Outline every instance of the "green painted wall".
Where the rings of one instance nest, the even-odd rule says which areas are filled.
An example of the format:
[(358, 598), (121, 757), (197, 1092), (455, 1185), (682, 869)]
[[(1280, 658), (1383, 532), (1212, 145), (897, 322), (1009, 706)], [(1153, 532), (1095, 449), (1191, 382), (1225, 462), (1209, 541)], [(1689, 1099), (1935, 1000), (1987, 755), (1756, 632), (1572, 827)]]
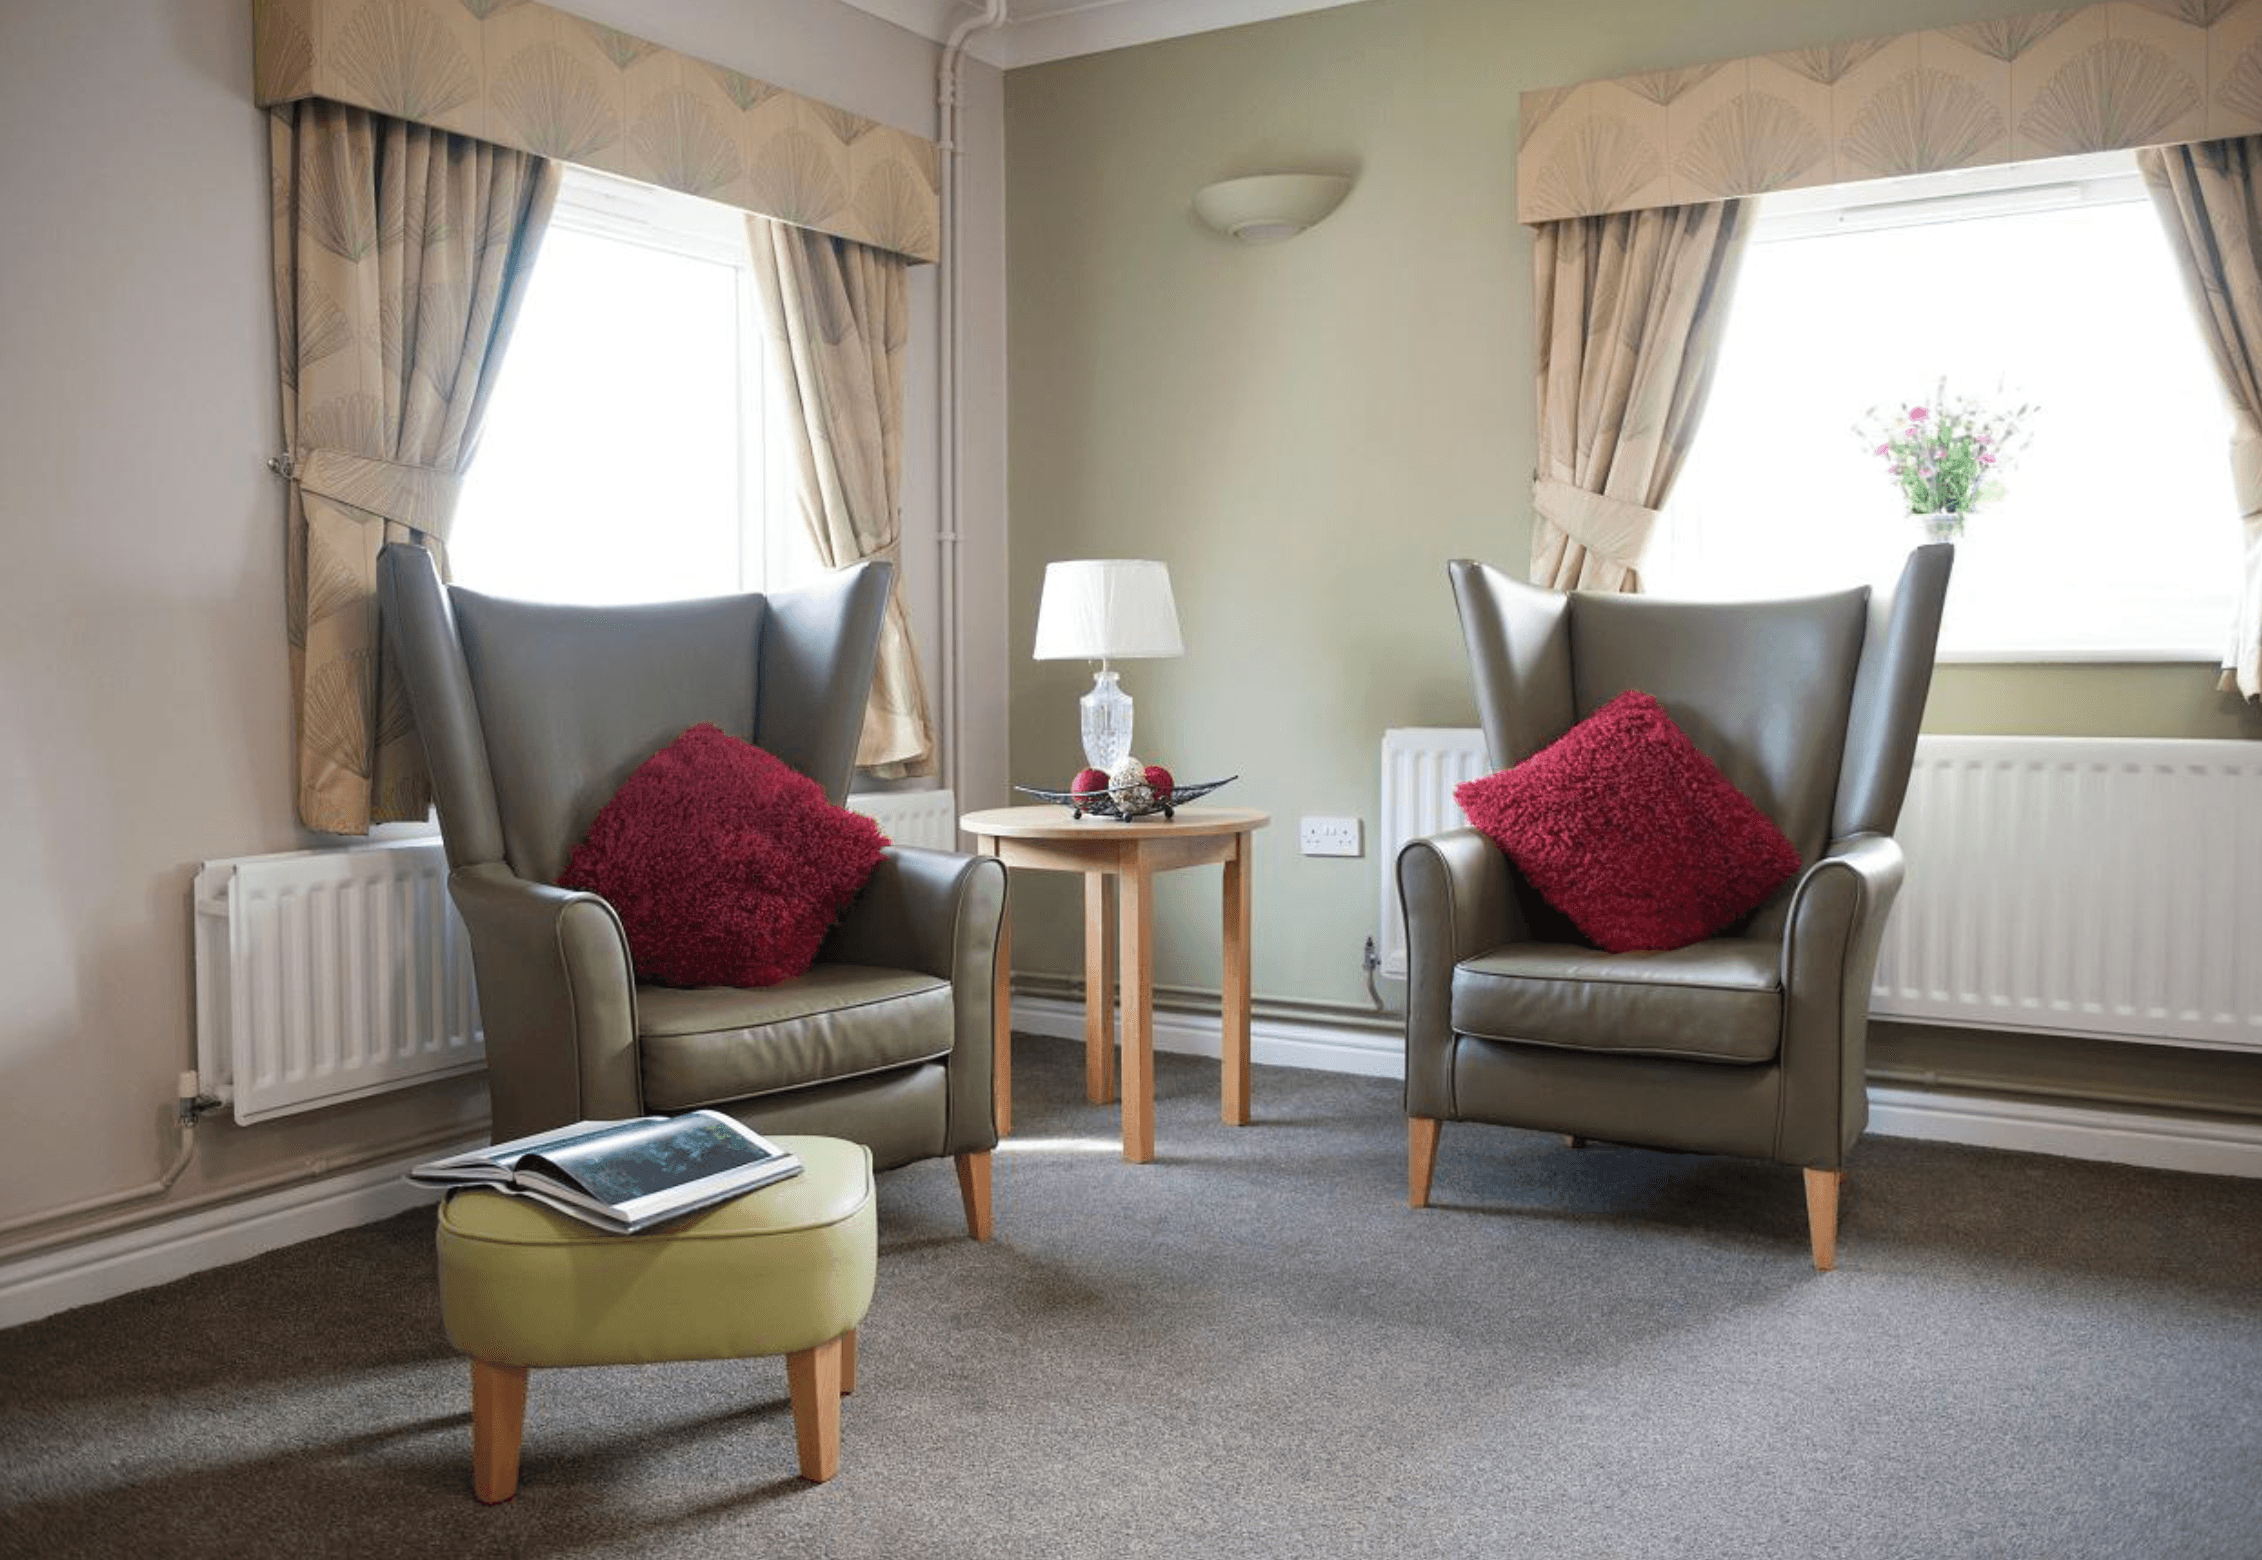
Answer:
[[(2005, 14), (1954, 0), (1505, 3), (1500, 0), (1369, 0), (1339, 9), (1008, 73), (1012, 778), (1061, 786), (1079, 763), (1073, 711), (1087, 668), (1028, 660), (1043, 563), (1056, 557), (1153, 556), (1171, 564), (1188, 647), (1185, 658), (1123, 668), (1140, 713), (1137, 751), (1188, 778), (1241, 775), (1219, 799), (1271, 812), (1256, 871), (1255, 983), (1259, 997), (1366, 1007), (1358, 955), (1376, 923), (1377, 744), (1386, 726), (1476, 723), (1443, 569), (1458, 554), (1520, 567), (1529, 552), (1527, 489), (1533, 463), (1529, 235), (1512, 217), (1518, 93), (1529, 88)], [(2262, 724), (2197, 666), (1985, 666), (1942, 668), (1927, 722), (1936, 731), (2256, 737)], [(1211, 235), (1190, 213), (1192, 191), (1221, 177), (1298, 168), (1356, 173), (1352, 195), (1327, 223), (1282, 246), (1243, 249)], [(1163, 889), (1157, 978), (1169, 986), (1216, 989), (1215, 874)], [(1016, 966), (1038, 977), (1077, 971), (1080, 927), (1069, 883), (1028, 874), (1016, 881)], [(1358, 861), (1301, 858), (1292, 838), (1299, 813), (1356, 813), (1368, 822), (1369, 852)]]

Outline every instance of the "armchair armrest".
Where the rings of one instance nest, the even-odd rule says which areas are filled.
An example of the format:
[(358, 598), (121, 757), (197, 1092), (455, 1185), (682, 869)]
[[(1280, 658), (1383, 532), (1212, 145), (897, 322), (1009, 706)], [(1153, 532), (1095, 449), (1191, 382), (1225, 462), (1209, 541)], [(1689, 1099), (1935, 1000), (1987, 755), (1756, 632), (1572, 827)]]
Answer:
[(1781, 1051), (1784, 1102), (1778, 1117), (1777, 1160), (1820, 1169), (1836, 1169), (1867, 1123), (1865, 1064), (1868, 1009), (1883, 929), (1903, 879), (1905, 855), (1891, 836), (1866, 832), (1838, 839), (1802, 874), (1792, 893), (1783, 945), (1784, 1027)]
[(469, 933), (479, 991), (492, 1099), (493, 1135), (499, 1141), (582, 1119), (620, 1118), (643, 1113), (636, 1049), (635, 977), (624, 931), (612, 905), (597, 895), (521, 879), (499, 861), (460, 867), (449, 876), (450, 891)]
[(1003, 864), (991, 857), (890, 846), (865, 886), (828, 937), (820, 956), (825, 961), (915, 970), (951, 981), (953, 989), (953, 1041), (949, 1060), (947, 1153), (982, 1151), (995, 1147), (993, 1034), (997, 944), (1005, 906), (1006, 874)]
[(1406, 1108), (1409, 1115), (1436, 1118), (1451, 1116), (1451, 984), (1454, 967), (1463, 959), (1526, 935), (1524, 919), (1513, 895), (1509, 862), (1497, 844), (1477, 830), (1465, 828), (1410, 842), (1402, 848), (1396, 862), (1407, 949), (1406, 1040)]

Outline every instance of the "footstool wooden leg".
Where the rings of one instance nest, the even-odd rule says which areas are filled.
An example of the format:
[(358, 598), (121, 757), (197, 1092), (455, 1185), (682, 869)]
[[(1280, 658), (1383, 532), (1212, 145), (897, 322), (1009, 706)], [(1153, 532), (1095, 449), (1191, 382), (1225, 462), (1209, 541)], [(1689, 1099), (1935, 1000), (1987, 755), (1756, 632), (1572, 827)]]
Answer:
[(841, 1336), (840, 1392), (843, 1397), (853, 1395), (856, 1388), (858, 1349), (858, 1334), (856, 1329), (850, 1329)]
[(835, 1338), (812, 1348), (787, 1355), (787, 1366), (801, 1477), (812, 1482), (827, 1482), (837, 1474), (839, 1457), (840, 1403), (842, 1380), (842, 1338)]
[(526, 1367), (498, 1365), (474, 1359), (472, 1365), (473, 1431), (473, 1482), (476, 1498), (491, 1505), (512, 1499), (517, 1488), (528, 1376)]

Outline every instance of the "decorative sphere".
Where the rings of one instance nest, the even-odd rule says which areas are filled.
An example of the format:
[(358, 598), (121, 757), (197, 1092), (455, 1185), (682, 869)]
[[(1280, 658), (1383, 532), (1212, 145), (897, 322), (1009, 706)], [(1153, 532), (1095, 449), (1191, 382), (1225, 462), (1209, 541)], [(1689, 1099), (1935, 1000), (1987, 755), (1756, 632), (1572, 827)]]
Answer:
[(1087, 767), (1077, 773), (1069, 788), (1071, 794), (1080, 797), (1105, 793), (1109, 786), (1109, 777), (1107, 773), (1096, 768)]
[(1172, 796), (1175, 788), (1174, 777), (1165, 766), (1150, 764), (1144, 768), (1144, 780), (1158, 799), (1166, 801)]
[(1147, 779), (1146, 767), (1134, 756), (1127, 755), (1108, 775), (1109, 788), (1119, 810), (1126, 814), (1138, 814), (1153, 810), (1157, 804), (1155, 791)]

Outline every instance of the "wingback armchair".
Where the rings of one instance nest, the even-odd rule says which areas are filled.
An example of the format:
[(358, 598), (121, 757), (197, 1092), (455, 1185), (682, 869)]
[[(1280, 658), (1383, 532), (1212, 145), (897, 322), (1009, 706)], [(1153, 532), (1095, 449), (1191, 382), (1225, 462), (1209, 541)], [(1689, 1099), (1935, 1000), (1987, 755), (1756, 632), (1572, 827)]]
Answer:
[(1891, 593), (1858, 589), (1797, 600), (1708, 603), (1539, 590), (1468, 559), (1449, 566), (1491, 763), (1503, 769), (1531, 756), (1619, 694), (1637, 688), (1657, 699), (1700, 750), (1785, 833), (1806, 865), (1779, 893), (1727, 933), (1672, 952), (1605, 953), (1583, 943), (1485, 834), (1466, 828), (1408, 844), (1396, 861), (1407, 934), (1406, 1063), (1410, 1203), (1427, 1205), (1442, 1122), (1489, 1122), (1609, 1142), (1766, 1159), (1804, 1169), (1813, 1260), (1821, 1271), (1834, 1267), (1838, 1200), (1847, 1153), (1867, 1125), (1864, 1059), (1868, 999), (1883, 927), (1904, 871), (1894, 838), (1930, 677), (1953, 548), (1936, 544), (1916, 549)]
[(555, 885), (594, 817), (639, 763), (701, 721), (760, 746), (818, 782), (836, 805), (847, 795), (893, 569), (885, 562), (853, 566), (799, 590), (640, 606), (583, 607), (517, 602), (443, 585), (429, 551), (394, 543), (379, 556), (380, 600), (434, 781), (451, 891), (469, 933), (485, 1029), (495, 1137), (503, 1139), (574, 1121), (718, 1107), (769, 1133), (820, 1133), (868, 1144), (879, 1167), (952, 1156), (971, 1234), (988, 1239), (993, 1112), (992, 997), (1006, 874), (989, 858), (891, 846), (805, 975), (770, 988), (671, 988), (640, 982), (618, 914), (602, 897)]

